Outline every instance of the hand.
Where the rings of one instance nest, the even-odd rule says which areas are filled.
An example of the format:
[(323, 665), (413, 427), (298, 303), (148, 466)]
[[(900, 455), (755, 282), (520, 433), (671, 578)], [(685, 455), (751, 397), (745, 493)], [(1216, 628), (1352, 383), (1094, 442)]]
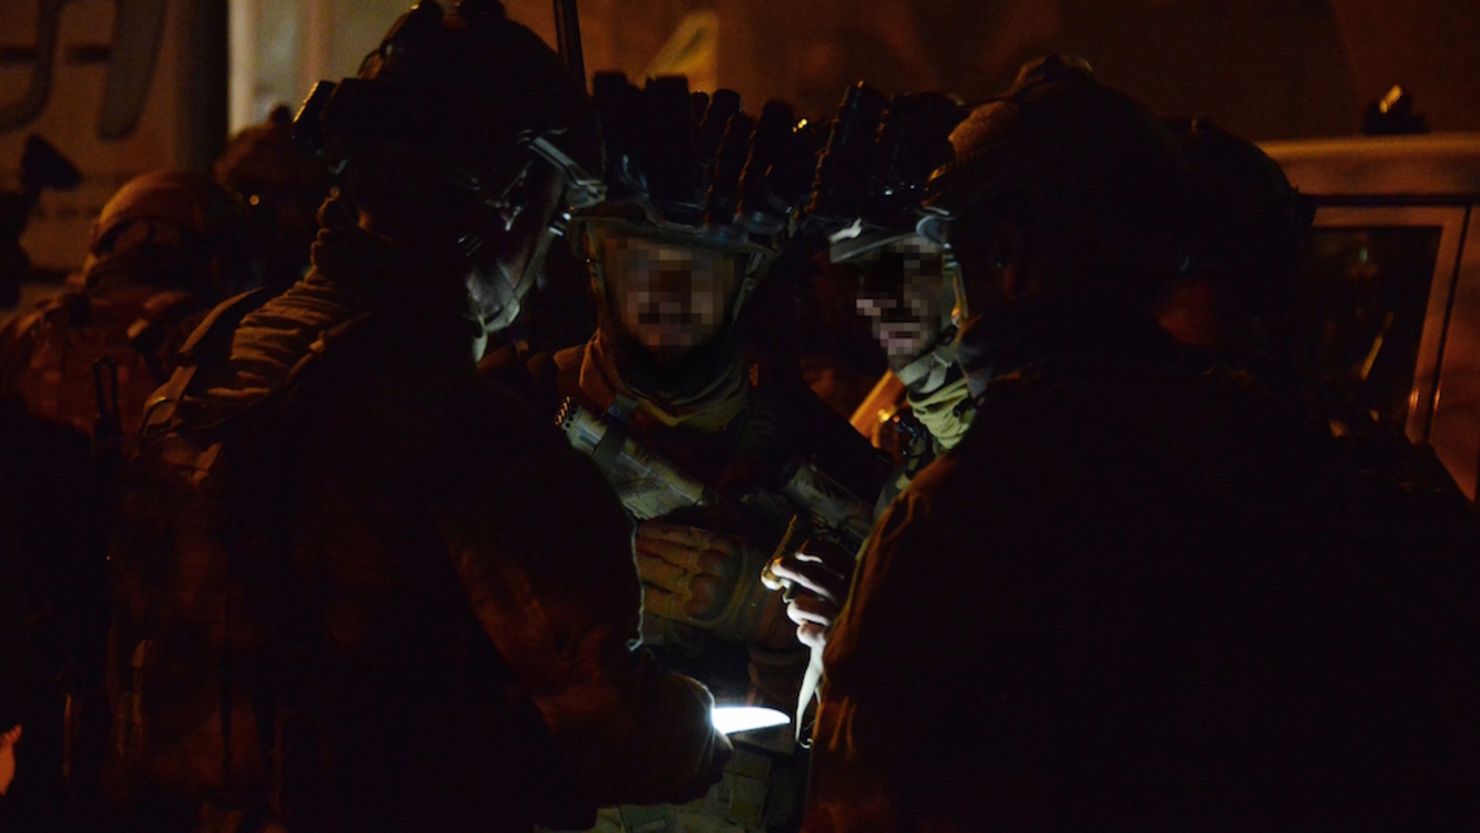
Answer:
[(0, 734), (0, 796), (5, 795), (16, 773), (16, 763), (14, 755), (14, 746), (21, 738), (23, 727), (18, 725)]
[(801, 550), (772, 562), (770, 568), (778, 578), (789, 585), (787, 615), (797, 626), (797, 639), (805, 645), (820, 650), (825, 647), (828, 633), (838, 617), (847, 598), (855, 562), (853, 556), (837, 545), (820, 541), (808, 541), (803, 544)]
[(733, 595), (747, 557), (744, 540), (737, 537), (700, 528), (657, 521), (646, 521), (639, 525), (635, 540), (636, 560), (639, 574), (644, 585), (644, 614), (701, 625), (708, 624), (724, 613)]

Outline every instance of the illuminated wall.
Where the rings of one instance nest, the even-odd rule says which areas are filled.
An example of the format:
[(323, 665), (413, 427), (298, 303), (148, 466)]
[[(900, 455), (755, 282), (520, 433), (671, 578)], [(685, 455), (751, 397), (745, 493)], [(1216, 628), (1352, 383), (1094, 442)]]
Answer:
[[(830, 110), (847, 83), (865, 77), (888, 91), (940, 86), (974, 99), (1001, 90), (1022, 60), (1058, 48), (1088, 56), (1106, 80), (1136, 95), (1161, 114), (1209, 114), (1231, 129), (1259, 139), (1354, 133), (1362, 106), (1397, 81), (1407, 85), (1436, 129), (1480, 130), (1480, 17), (1473, 0), (1242, 0), (878, 0), (580, 0), (589, 69), (617, 68), (637, 77), (649, 72), (686, 71), (701, 89), (721, 84), (739, 89), (754, 106), (768, 96), (789, 98), (810, 114)], [(0, 0), (0, 188), (13, 187), (20, 148), (30, 131), (42, 133), (80, 164), (87, 181), (78, 192), (47, 196), (24, 242), (40, 266), (57, 270), (76, 266), (92, 215), (118, 183), (155, 167), (206, 167), (224, 138), (226, 62), (230, 55), (229, 123), (235, 128), (260, 119), (277, 103), (296, 105), (316, 80), (350, 75), (410, 0), (78, 0)], [(550, 0), (507, 0), (510, 14), (553, 41)]]
[[(696, 87), (730, 86), (754, 102), (769, 97), (785, 97), (811, 113), (829, 110), (849, 82), (866, 77), (887, 91), (942, 87), (972, 99), (992, 95), (1009, 83), (1019, 63), (1050, 50), (1072, 51), (1088, 58), (1105, 78), (1165, 115), (1210, 114), (1234, 131), (1261, 139), (1349, 134), (1358, 128), (1361, 108), (1396, 82), (1408, 86), (1437, 129), (1480, 130), (1480, 17), (1473, 0), (1113, 0), (729, 0), (580, 0), (588, 69), (620, 69), (631, 76), (680, 69), (697, 78)], [(234, 22), (248, 6), (258, 10), (258, 89), (252, 113), (265, 113), (265, 99), (296, 100), (314, 79), (350, 73), (408, 2), (404, 0), (233, 0)], [(553, 42), (552, 0), (506, 0), (511, 14)]]
[(140, 173), (157, 168), (205, 167), (217, 151), (225, 124), (224, 18), (218, 4), (193, 0), (0, 0), (0, 188), (16, 188), (21, 152), (27, 137), (35, 132), (53, 144), (79, 168), (84, 179), (77, 191), (45, 194), (22, 241), (36, 267), (63, 272), (78, 267), (85, 253), (92, 218), (120, 184)]

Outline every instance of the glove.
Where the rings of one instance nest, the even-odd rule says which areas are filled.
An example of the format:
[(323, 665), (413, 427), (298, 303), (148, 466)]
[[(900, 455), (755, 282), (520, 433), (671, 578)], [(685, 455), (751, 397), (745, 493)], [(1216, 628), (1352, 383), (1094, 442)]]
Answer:
[(740, 537), (711, 530), (653, 520), (639, 524), (635, 541), (637, 568), (644, 585), (644, 615), (670, 620), (711, 632), (723, 638), (775, 648), (786, 648), (791, 639), (780, 597), (766, 590), (758, 577), (766, 556)]

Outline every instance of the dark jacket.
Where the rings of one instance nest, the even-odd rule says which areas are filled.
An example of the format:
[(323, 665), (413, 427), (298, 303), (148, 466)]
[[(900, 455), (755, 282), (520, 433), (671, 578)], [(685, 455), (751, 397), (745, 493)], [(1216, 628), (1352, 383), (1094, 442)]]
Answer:
[(827, 680), (816, 736), (808, 830), (1086, 830), (1456, 829), (1473, 825), (1480, 766), (1474, 711), (1461, 705), (1480, 691), (1471, 654), (1477, 632), (1473, 559), (1372, 547), (1354, 535), (1360, 504), (1301, 425), (1301, 415), (1237, 374), (1178, 372), (1176, 363), (1138, 356), (1121, 359), (1069, 359), (1038, 365), (990, 384), (964, 442), (919, 475), (882, 519), (825, 656)]

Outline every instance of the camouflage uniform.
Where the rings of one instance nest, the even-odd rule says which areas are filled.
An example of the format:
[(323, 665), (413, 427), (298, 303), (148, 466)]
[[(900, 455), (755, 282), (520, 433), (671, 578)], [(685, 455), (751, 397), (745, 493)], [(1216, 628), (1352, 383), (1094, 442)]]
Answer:
[[(0, 462), (12, 484), (11, 510), (17, 539), (14, 557), (30, 592), (32, 715), (21, 753), (32, 778), (60, 779), (64, 768), (63, 712), (71, 735), (66, 766), (74, 790), (92, 790), (106, 720), (101, 681), (107, 614), (105, 547), (118, 460), (134, 452), (144, 402), (173, 369), (173, 354), (197, 319), (224, 295), (252, 286), (260, 276), (247, 223), (233, 197), (202, 176), (159, 171), (133, 179), (108, 201), (94, 225), (88, 260), (76, 283), (0, 329), (0, 405), (6, 425), (0, 441)], [(42, 817), (59, 810), (45, 807)]]
[[(761, 567), (783, 539), (794, 508), (747, 502), (760, 492), (778, 490), (788, 464), (806, 459), (855, 494), (873, 497), (886, 468), (871, 448), (774, 356), (787, 334), (782, 326), (756, 337), (758, 314), (789, 310), (794, 290), (784, 269), (773, 269), (790, 212), (810, 181), (815, 145), (785, 104), (770, 101), (758, 121), (741, 111), (737, 94), (691, 95), (683, 78), (654, 79), (641, 90), (610, 74), (597, 77), (596, 96), (608, 149), (609, 198), (601, 205), (577, 214), (570, 231), (590, 263), (599, 312), (598, 332), (585, 344), (529, 361), (535, 396), (554, 415), (561, 400), (607, 420), (634, 442), (724, 499), (676, 510), (652, 499), (662, 484), (612, 481), (639, 523), (638, 554), (647, 592), (643, 632), (665, 663), (699, 678), (727, 703), (754, 702), (790, 711), (806, 664), (807, 652), (795, 642), (780, 595), (764, 589)], [(604, 814), (604, 823), (630, 830), (761, 830), (796, 822), (804, 773), (789, 731), (782, 729), (742, 738), (721, 782), (702, 800), (667, 808), (622, 807)], [(664, 324), (665, 314), (638, 283), (638, 274), (658, 287), (653, 294), (682, 293), (686, 312), (713, 303), (707, 334), (681, 345), (643, 342), (635, 327)], [(719, 536), (726, 541), (718, 598), (704, 599), (695, 588), (711, 578), (699, 565), (722, 551), (701, 541), (672, 545), (678, 552), (661, 558), (643, 549), (646, 524), (688, 529), (701, 540)], [(630, 244), (654, 247), (637, 266), (623, 266), (615, 251)], [(683, 574), (666, 587), (661, 572)]]
[[(261, 786), (272, 776), (292, 790), (310, 829), (468, 829), (526, 829), (535, 818), (576, 823), (592, 806), (618, 799), (661, 800), (701, 785), (717, 752), (708, 727), (708, 696), (693, 682), (659, 671), (647, 654), (638, 651), (638, 585), (632, 568), (629, 520), (593, 468), (496, 385), (480, 383), (473, 371), (483, 329), (456, 293), (436, 298), (425, 289), (433, 279), (407, 261), (373, 274), (326, 265), (344, 238), (326, 232), (316, 250), (317, 271), (225, 332), (225, 351), (205, 352), (212, 328), (203, 328), (195, 366), (162, 391), (149, 430), (216, 436), (223, 457), (273, 459), (252, 481), (272, 489), (236, 510), (277, 528), (287, 561), (262, 556), (256, 569), (282, 571), (243, 601), (236, 647), (267, 670), (246, 680), (235, 704), (238, 737), (229, 753), (243, 783)], [(172, 686), (150, 691), (122, 685), (118, 694), (127, 711), (169, 723), (178, 751), (145, 760), (145, 769), (188, 794), (213, 783), (219, 758), (193, 756), (191, 750), (220, 750), (220, 740), (193, 740), (220, 731), (216, 700), (182, 703)], [(132, 585), (136, 609), (177, 618), (177, 634), (199, 622), (167, 586)], [(115, 653), (115, 672), (138, 677), (140, 654), (125, 641)], [(255, 749), (252, 725), (277, 728)], [(146, 495), (126, 514), (147, 519)], [(288, 767), (293, 760), (320, 762), (301, 773)], [(582, 523), (568, 523), (570, 506), (581, 506)], [(163, 644), (170, 629), (139, 636)], [(294, 369), (316, 360), (324, 363), (310, 375)], [(228, 651), (219, 646), (202, 654), (220, 660)]]

